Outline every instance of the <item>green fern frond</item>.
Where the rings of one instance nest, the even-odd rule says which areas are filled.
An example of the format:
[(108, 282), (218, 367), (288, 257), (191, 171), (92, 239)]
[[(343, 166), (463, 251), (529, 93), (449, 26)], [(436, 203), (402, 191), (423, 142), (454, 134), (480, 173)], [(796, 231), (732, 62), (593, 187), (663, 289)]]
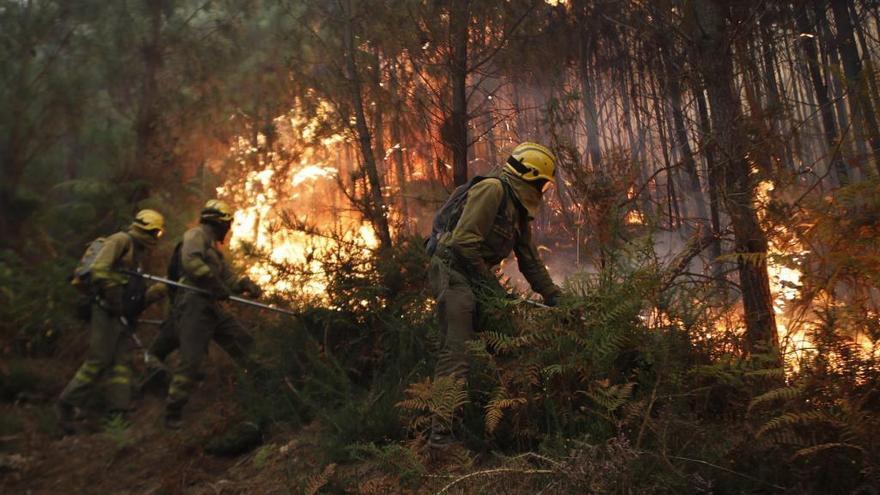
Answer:
[(321, 472), (309, 478), (306, 484), (304, 491), (305, 495), (315, 495), (329, 482), (336, 470), (337, 465), (334, 462), (326, 466)]
[(565, 367), (561, 364), (553, 364), (542, 368), (541, 373), (544, 377), (551, 378), (554, 376), (561, 375), (565, 372)]
[(492, 348), (495, 352), (500, 353), (510, 350), (515, 347), (513, 337), (496, 331), (485, 331), (487, 332), (482, 332), (481, 337), (488, 347)]
[(780, 367), (781, 368), (766, 368), (754, 370), (747, 371), (744, 375), (751, 378), (783, 379), (786, 378), (785, 369)]
[(757, 433), (759, 437), (767, 433), (767, 432), (800, 425), (805, 425), (826, 422), (835, 422), (834, 419), (827, 415), (824, 411), (814, 410), (815, 411), (797, 412), (793, 412), (787, 413), (772, 419), (762, 426)]
[(748, 407), (749, 413), (753, 408), (766, 403), (776, 401), (791, 401), (801, 396), (804, 390), (802, 386), (794, 386), (792, 387), (784, 387), (772, 390), (758, 396), (752, 399)]
[(494, 395), (493, 399), (485, 406), (486, 415), (485, 416), (485, 425), (487, 433), (492, 434), (497, 428), (504, 415), (504, 410), (514, 408), (526, 403), (526, 399), (521, 397), (509, 398), (506, 390), (500, 387)]
[(625, 404), (631, 396), (635, 383), (629, 382), (624, 384), (613, 385), (606, 388), (601, 387), (597, 387), (583, 393), (595, 403), (604, 409), (607, 413), (612, 413)]
[(865, 453), (865, 449), (859, 446), (848, 443), (836, 442), (829, 442), (797, 450), (792, 457), (794, 458), (810, 456), (826, 450), (837, 448), (848, 448), (857, 450), (861, 452)]

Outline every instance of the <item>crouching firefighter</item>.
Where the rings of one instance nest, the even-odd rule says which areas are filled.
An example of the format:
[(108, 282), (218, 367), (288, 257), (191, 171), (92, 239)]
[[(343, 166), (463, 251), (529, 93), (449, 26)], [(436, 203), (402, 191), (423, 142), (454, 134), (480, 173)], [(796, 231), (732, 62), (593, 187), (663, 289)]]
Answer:
[(74, 431), (73, 422), (77, 408), (83, 408), (101, 380), (105, 379), (107, 407), (110, 415), (124, 415), (129, 411), (132, 391), (132, 371), (129, 353), (131, 333), (138, 315), (150, 304), (164, 297), (166, 288), (164, 284), (154, 284), (148, 288), (143, 279), (120, 274), (121, 270), (137, 271), (148, 252), (155, 247), (164, 230), (164, 217), (153, 209), (140, 210), (128, 229), (104, 238), (98, 238), (90, 244), (72, 278), (72, 284), (88, 294), (91, 300), (89, 349), (84, 362), (62, 392), (57, 403), (59, 425), (66, 434)]
[(261, 289), (247, 277), (236, 276), (219, 249), (230, 229), (233, 218), (233, 212), (229, 205), (222, 201), (213, 199), (207, 202), (201, 212), (199, 225), (186, 231), (179, 249), (179, 261), (182, 275), (179, 281), (206, 290), (207, 294), (179, 289), (175, 296), (172, 316), (178, 337), (179, 349), (179, 363), (173, 374), (167, 395), (165, 421), (167, 427), (174, 429), (182, 427), (182, 411), (198, 378), (200, 368), (212, 340), (216, 341), (245, 372), (252, 371), (256, 366), (249, 356), (253, 346), (253, 339), (235, 318), (225, 311), (220, 303), (235, 293), (247, 293), (256, 298), (262, 294)]
[[(444, 376), (465, 381), (468, 371), (467, 341), (474, 339), (475, 324), (486, 316), (488, 298), (505, 298), (507, 294), (491, 270), (514, 251), (520, 270), (534, 291), (542, 295), (545, 304), (554, 305), (562, 290), (553, 283), (532, 240), (530, 221), (535, 218), (542, 201), (542, 194), (555, 178), (556, 158), (550, 150), (538, 144), (525, 142), (515, 148), (502, 169), (484, 177), (478, 176), (456, 189), (435, 216), (431, 235), (426, 246), (431, 256), (429, 278), (444, 339), (435, 370), (435, 380)], [(450, 441), (452, 425), (433, 422), (429, 439), (429, 447), (442, 447)]]

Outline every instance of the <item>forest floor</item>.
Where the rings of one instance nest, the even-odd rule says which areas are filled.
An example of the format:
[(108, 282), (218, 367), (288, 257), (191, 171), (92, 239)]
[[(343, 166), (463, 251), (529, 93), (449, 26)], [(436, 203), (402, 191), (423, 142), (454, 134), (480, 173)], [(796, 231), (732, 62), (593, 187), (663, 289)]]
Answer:
[[(138, 399), (128, 425), (116, 426), (93, 422), (93, 430), (62, 437), (56, 425), (51, 394), (26, 396), (13, 403), (0, 404), (0, 494), (48, 494), (71, 493), (94, 494), (142, 494), (301, 493), (318, 488), (330, 481), (319, 476), (328, 467), (320, 465), (319, 442), (320, 432), (309, 426), (293, 431), (272, 431), (263, 433), (261, 445), (237, 456), (211, 455), (205, 452), (205, 445), (242, 420), (232, 394), (235, 371), (223, 352), (213, 347), (206, 375), (187, 408), (186, 426), (178, 431), (167, 430), (163, 424), (163, 397), (149, 393)], [(44, 360), (25, 360), (14, 365), (35, 370), (58, 381), (73, 375), (76, 364)], [(376, 488), (377, 480), (364, 480), (367, 485)], [(354, 494), (361, 491), (352, 486)]]

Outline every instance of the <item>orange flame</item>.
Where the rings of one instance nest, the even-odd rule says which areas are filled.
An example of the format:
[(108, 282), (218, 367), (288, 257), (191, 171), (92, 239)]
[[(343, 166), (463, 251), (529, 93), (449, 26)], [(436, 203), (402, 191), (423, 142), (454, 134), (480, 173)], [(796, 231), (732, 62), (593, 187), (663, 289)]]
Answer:
[[(320, 145), (299, 150), (300, 163), (291, 164), (283, 159), (279, 153), (270, 152), (259, 155), (257, 162), (261, 168), (244, 172), (242, 177), (228, 177), (225, 183), (217, 189), (218, 195), (229, 199), (238, 206), (231, 229), (230, 247), (234, 251), (241, 251), (247, 246), (262, 254), (261, 259), (253, 263), (245, 271), (268, 294), (302, 293), (323, 299), (327, 285), (326, 277), (322, 272), (321, 261), (339, 248), (338, 242), (330, 236), (319, 236), (296, 229), (286, 218), (304, 219), (322, 231), (344, 232), (340, 241), (361, 246), (365, 251), (377, 247), (378, 241), (371, 227), (347, 207), (341, 208), (336, 205), (338, 192), (336, 180), (340, 164), (330, 164), (328, 158), (328, 147), (340, 146), (344, 140), (343, 136), (336, 135), (318, 140)], [(297, 128), (302, 136), (313, 132), (314, 125), (294, 118), (289, 120), (277, 119), (276, 123), (289, 135), (283, 135), (282, 139), (293, 139)], [(241, 165), (249, 163), (244, 157), (259, 152), (242, 137), (230, 150), (230, 157)], [(295, 264), (311, 275), (304, 280), (293, 281), (284, 277), (280, 267)], [(257, 139), (258, 143), (266, 141), (261, 134)]]

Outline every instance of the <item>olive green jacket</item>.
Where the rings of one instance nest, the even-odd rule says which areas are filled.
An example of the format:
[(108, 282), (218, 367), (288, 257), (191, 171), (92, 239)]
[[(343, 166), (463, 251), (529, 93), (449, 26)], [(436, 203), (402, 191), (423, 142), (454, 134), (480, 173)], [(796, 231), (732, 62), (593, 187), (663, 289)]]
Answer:
[[(103, 246), (96, 256), (91, 269), (91, 280), (95, 287), (103, 294), (109, 289), (124, 285), (128, 282), (129, 276), (118, 272), (122, 270), (139, 270), (146, 251), (156, 245), (156, 240), (150, 236), (131, 227), (128, 231), (120, 231), (106, 238)], [(163, 297), (167, 290), (165, 284), (153, 284), (147, 289), (146, 302), (151, 303)]]
[[(560, 290), (553, 282), (546, 269), (532, 240), (530, 220), (540, 201), (540, 193), (521, 179), (504, 174), (482, 180), (472, 186), (468, 193), (462, 214), (454, 230), (441, 236), (439, 245), (451, 251), (457, 264), (467, 276), (494, 279), (491, 269), (514, 251), (520, 270), (534, 291), (546, 298), (558, 295)], [(506, 191), (502, 181), (507, 181), (514, 196), (509, 197), (503, 210), (499, 212)]]
[(226, 261), (218, 246), (219, 240), (211, 227), (205, 224), (201, 224), (188, 230), (184, 234), (180, 252), (182, 269), (184, 274), (183, 281), (207, 290), (215, 290), (220, 283), (231, 290), (238, 290), (243, 278), (237, 275)]

